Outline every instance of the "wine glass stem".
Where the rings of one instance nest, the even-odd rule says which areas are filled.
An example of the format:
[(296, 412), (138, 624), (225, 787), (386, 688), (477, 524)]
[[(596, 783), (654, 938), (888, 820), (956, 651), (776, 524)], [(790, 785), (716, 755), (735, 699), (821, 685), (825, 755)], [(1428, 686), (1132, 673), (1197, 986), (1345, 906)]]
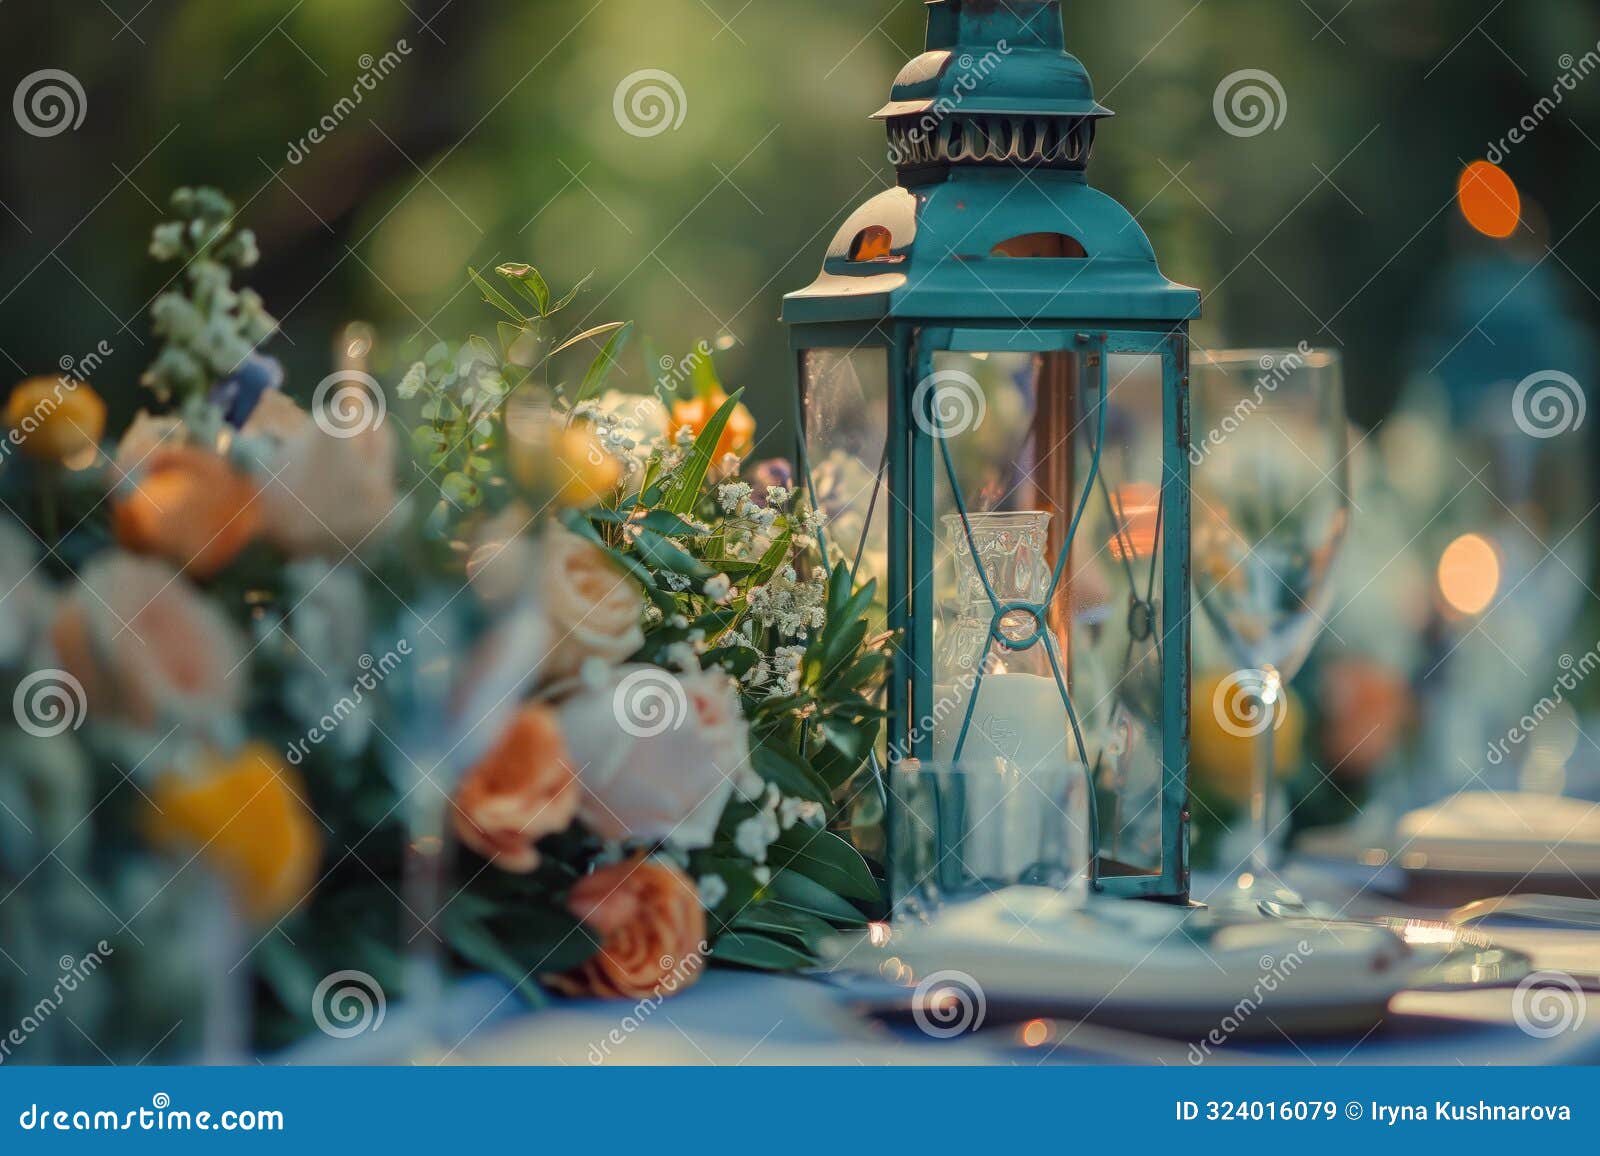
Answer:
[(1270, 666), (1263, 669), (1258, 698), (1260, 713), (1257, 720), (1261, 728), (1256, 735), (1251, 797), (1252, 847), (1250, 858), (1251, 870), (1259, 880), (1276, 870), (1275, 829), (1271, 819), (1271, 801), (1275, 786), (1275, 736), (1282, 691), (1281, 679), (1277, 671)]

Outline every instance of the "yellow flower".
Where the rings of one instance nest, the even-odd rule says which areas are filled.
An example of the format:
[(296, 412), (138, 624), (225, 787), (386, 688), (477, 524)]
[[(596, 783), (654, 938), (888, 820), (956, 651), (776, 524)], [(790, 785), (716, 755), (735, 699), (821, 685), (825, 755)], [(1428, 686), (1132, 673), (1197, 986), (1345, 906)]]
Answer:
[(587, 423), (576, 423), (557, 432), (547, 440), (543, 437), (524, 438), (513, 435), (508, 441), (509, 456), (514, 476), (524, 486), (550, 494), (559, 506), (581, 508), (597, 505), (614, 494), (622, 475), (621, 463), (601, 443)]
[(1286, 687), (1272, 722), (1249, 716), (1248, 711), (1259, 710), (1259, 704), (1246, 705), (1239, 694), (1229, 694), (1237, 682), (1229, 673), (1197, 677), (1191, 696), (1191, 755), (1197, 779), (1231, 801), (1241, 803), (1249, 800), (1256, 746), (1262, 725), (1275, 725), (1273, 738), (1276, 770), (1281, 779), (1290, 776), (1298, 764), (1303, 736), (1304, 718), (1301, 701)]
[(304, 785), (273, 749), (262, 743), (250, 743), (232, 756), (209, 755), (194, 774), (170, 774), (156, 784), (147, 832), (158, 846), (200, 854), (235, 887), (244, 909), (255, 920), (270, 921), (294, 908), (312, 889), (321, 853), (321, 841), (313, 818), (302, 801)]
[(66, 378), (35, 377), (23, 381), (14, 388), (6, 405), (5, 420), (13, 443), (34, 459), (62, 463), (74, 469), (91, 464), (105, 427), (106, 409), (104, 401), (86, 384)]

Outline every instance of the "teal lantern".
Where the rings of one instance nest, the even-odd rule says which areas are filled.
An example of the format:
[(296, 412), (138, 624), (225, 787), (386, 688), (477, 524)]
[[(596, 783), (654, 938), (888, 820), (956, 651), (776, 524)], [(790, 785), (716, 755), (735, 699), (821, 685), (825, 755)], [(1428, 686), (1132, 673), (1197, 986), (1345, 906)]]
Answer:
[(899, 183), (858, 208), (834, 237), (817, 280), (783, 301), (798, 370), (804, 479), (826, 520), (827, 549), (879, 583), (879, 614), (903, 639), (888, 690), (887, 761), (1080, 763), (1092, 777), (1097, 825), (1096, 887), (1111, 894), (1181, 900), (1187, 896), (1190, 498), (1187, 323), (1199, 314), (1199, 293), (1165, 279), (1135, 217), (1085, 179), (1098, 124), (1112, 113), (1095, 101), (1086, 69), (1065, 50), (1059, 0), (928, 0), (927, 50), (904, 67), (879, 118), (885, 121)]

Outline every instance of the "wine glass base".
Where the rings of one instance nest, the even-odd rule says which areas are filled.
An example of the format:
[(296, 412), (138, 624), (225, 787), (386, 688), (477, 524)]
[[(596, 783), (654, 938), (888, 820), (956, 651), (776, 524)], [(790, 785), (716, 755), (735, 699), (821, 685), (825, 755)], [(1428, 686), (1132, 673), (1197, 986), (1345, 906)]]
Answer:
[(1207, 907), (1220, 912), (1259, 916), (1263, 918), (1315, 918), (1317, 914), (1302, 896), (1274, 875), (1258, 875), (1247, 871), (1238, 874), (1220, 883), (1203, 900)]

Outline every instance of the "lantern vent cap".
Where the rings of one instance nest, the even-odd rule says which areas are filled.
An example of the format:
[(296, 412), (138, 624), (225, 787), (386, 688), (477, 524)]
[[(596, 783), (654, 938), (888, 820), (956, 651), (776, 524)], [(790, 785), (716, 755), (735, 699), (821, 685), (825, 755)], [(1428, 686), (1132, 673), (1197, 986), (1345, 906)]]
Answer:
[(959, 164), (1015, 164), (1081, 170), (1087, 165), (1096, 121), (1114, 114), (1095, 99), (1089, 74), (1080, 61), (1065, 50), (1060, 0), (929, 0), (926, 51), (908, 63), (896, 79), (888, 102), (874, 116), (887, 122), (892, 155), (902, 174), (932, 166)]

